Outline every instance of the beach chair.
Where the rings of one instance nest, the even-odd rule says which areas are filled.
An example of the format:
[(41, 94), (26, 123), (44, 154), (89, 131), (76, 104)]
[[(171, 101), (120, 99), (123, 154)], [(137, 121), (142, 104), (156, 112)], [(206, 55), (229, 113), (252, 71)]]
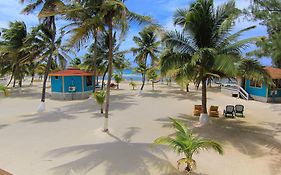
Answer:
[(239, 116), (244, 117), (244, 113), (243, 115), (244, 110), (244, 106), (242, 105), (235, 105), (235, 111), (234, 109), (235, 116)]
[(195, 105), (194, 108), (193, 112), (194, 116), (200, 116), (202, 109), (202, 105)]
[(236, 108), (232, 105), (227, 105), (225, 110), (223, 111), (223, 115), (226, 117), (230, 116), (234, 118), (234, 108)]
[(110, 88), (116, 89), (115, 88), (118, 86), (116, 84), (112, 83), (110, 84)]
[(209, 116), (212, 117), (219, 117), (219, 110), (218, 112), (219, 107), (217, 106), (210, 106), (209, 112)]

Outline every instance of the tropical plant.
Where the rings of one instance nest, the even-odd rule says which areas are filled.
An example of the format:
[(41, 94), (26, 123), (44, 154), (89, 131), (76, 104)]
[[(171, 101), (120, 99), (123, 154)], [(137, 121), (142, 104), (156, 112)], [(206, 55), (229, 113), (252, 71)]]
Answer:
[(73, 67), (79, 67), (81, 64), (81, 59), (80, 58), (76, 58), (72, 60), (71, 59), (70, 65)]
[(26, 68), (27, 61), (26, 58), (27, 52), (24, 51), (24, 43), (26, 39), (27, 35), (27, 31), (25, 23), (23, 22), (15, 21), (17, 22), (10, 22), (9, 27), (10, 28), (4, 29), (2, 31), (2, 39), (3, 39), (0, 44), (0, 51), (1, 71), (1, 75), (5, 75), (6, 74), (11, 73), (11, 78), (7, 86), (11, 83), (12, 79), (14, 79), (13, 87), (15, 87), (15, 84), (18, 79), (20, 88), (22, 84), (22, 80), (26, 74), (27, 73)]
[(134, 91), (137, 85), (136, 83), (132, 81), (133, 82), (131, 82), (128, 84), (133, 87), (132, 88)]
[(3, 96), (8, 96), (8, 90), (6, 86), (0, 84), (0, 92), (1, 92), (5, 95)]
[(115, 81), (117, 84), (117, 89), (119, 89), (119, 85), (120, 83), (123, 79), (121, 74), (114, 74), (113, 76)]
[(158, 77), (158, 75), (155, 69), (153, 68), (149, 69), (147, 72), (147, 76), (150, 81), (151, 79), (152, 85), (152, 90), (154, 91), (155, 88), (154, 85), (155, 84)]
[[(56, 19), (55, 17), (58, 13), (59, 9), (63, 9), (65, 5), (62, 1), (58, 0), (31, 0), (23, 10), (23, 13), (28, 14), (32, 13), (33, 12), (38, 12), (38, 17), (47, 32), (50, 39), (50, 45), (48, 45), (49, 49), (49, 53), (45, 72), (44, 77), (42, 90), (41, 103), (38, 109), (38, 112), (41, 112), (45, 110), (45, 102), (46, 86), (48, 75), (50, 70), (54, 52), (56, 49), (55, 43), (56, 41)], [(27, 0), (21, 0), (22, 4), (23, 3)]]
[(106, 92), (104, 91), (97, 91), (93, 93), (93, 96), (96, 101), (101, 107), (101, 114), (103, 114), (103, 104), (104, 106)]
[[(101, 9), (99, 5), (102, 1), (81, 0), (74, 3), (68, 6), (65, 15), (65, 19), (72, 22), (65, 27), (70, 29), (70, 33), (72, 34), (71, 38), (68, 43), (70, 47), (75, 47), (79, 50), (84, 43), (91, 41), (89, 40), (94, 40), (92, 45), (90, 46), (91, 54), (92, 55), (88, 55), (88, 64), (91, 58), (91, 66), (95, 77), (98, 77), (97, 53), (98, 41), (98, 34), (104, 30), (104, 22), (100, 15), (100, 11)], [(94, 93), (96, 89), (94, 85), (93, 91)], [(96, 84), (96, 80), (95, 78), (93, 84)]]
[[(151, 58), (151, 67), (155, 66), (155, 64), (158, 60), (157, 54), (159, 53), (161, 41), (159, 41), (157, 40), (157, 36), (155, 32), (155, 27), (153, 26), (147, 26), (149, 27), (145, 27), (140, 33), (139, 31), (139, 36), (135, 36), (134, 35), (133, 40), (137, 45), (137, 47), (136, 48), (132, 48), (131, 50), (135, 56), (136, 56), (135, 61), (140, 67), (140, 65), (144, 65), (145, 67), (149, 67), (147, 64), (148, 57), (149, 58)], [(141, 90), (143, 90), (145, 83), (145, 79), (146, 71), (144, 71), (144, 73), (142, 75), (142, 83)]]
[(178, 169), (181, 164), (185, 163), (186, 165), (185, 171), (187, 171), (187, 173), (191, 173), (196, 166), (196, 162), (193, 158), (193, 155), (197, 153), (202, 150), (207, 150), (211, 148), (217, 152), (222, 155), (223, 153), (223, 149), (221, 145), (213, 140), (204, 138), (201, 138), (197, 136), (194, 136), (191, 130), (189, 130), (183, 122), (170, 118), (174, 128), (175, 128), (176, 132), (174, 136), (165, 136), (157, 138), (154, 142), (154, 144), (159, 144), (168, 146), (177, 153), (179, 154), (183, 154), (185, 157), (179, 160), (178, 161)]
[(260, 57), (266, 56), (267, 57), (271, 57), (273, 65), (279, 68), (281, 68), (281, 36), (280, 32), (281, 28), (281, 24), (280, 20), (281, 16), (281, 1), (279, 0), (253, 0), (248, 10), (249, 10), (248, 15), (250, 11), (250, 16), (255, 20), (260, 22), (260, 24), (267, 27), (267, 31), (268, 35), (258, 42), (256, 44), (258, 47), (258, 49), (250, 53), (253, 55)]
[(178, 9), (174, 16), (174, 23), (182, 28), (182, 32), (174, 31), (176, 32), (168, 32), (164, 35), (163, 39), (167, 48), (171, 48), (173, 53), (177, 53), (166, 58), (166, 68), (170, 67), (179, 69), (181, 76), (185, 76), (192, 75), (193, 81), (198, 85), (201, 81), (202, 89), (202, 113), (200, 118), (201, 124), (205, 124), (208, 120), (207, 107), (207, 88), (206, 81), (209, 77), (226, 76), (233, 70), (235, 70), (235, 63), (242, 59), (241, 54), (243, 49), (247, 47), (249, 43), (258, 41), (261, 38), (253, 38), (238, 40), (242, 33), (251, 29), (255, 27), (254, 26), (243, 29), (235, 33), (231, 33), (236, 20), (241, 12), (235, 7), (235, 1), (230, 1), (217, 8), (214, 7), (213, 0), (198, 0), (192, 4), (189, 9)]

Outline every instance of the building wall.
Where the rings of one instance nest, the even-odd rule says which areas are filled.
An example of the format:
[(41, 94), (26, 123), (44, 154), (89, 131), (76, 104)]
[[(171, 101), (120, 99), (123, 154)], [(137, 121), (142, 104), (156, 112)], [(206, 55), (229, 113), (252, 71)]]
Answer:
[(59, 79), (55, 79), (55, 76), (51, 76), (51, 85), (52, 83), (51, 90), (53, 92), (63, 92), (62, 85), (62, 77), (60, 76), (56, 77)]
[(263, 97), (267, 97), (267, 87), (266, 83), (262, 83), (262, 87), (261, 88), (255, 87), (251, 87), (250, 84), (250, 80), (246, 80), (245, 90), (251, 95), (249, 96), (256, 96)]
[(93, 90), (94, 76), (92, 76), (92, 82), (91, 86), (87, 86), (87, 82), (86, 79), (87, 79), (85, 75), (84, 78), (84, 89), (85, 93), (87, 91), (92, 91)]
[(70, 93), (69, 88), (69, 86), (75, 86), (76, 88), (76, 92), (82, 92), (82, 77), (80, 76), (65, 76), (64, 79), (64, 92), (66, 93)]

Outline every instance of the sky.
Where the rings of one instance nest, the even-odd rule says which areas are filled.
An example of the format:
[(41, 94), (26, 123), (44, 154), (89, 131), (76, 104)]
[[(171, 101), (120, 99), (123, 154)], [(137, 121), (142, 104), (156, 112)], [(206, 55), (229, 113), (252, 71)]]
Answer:
[[(134, 12), (144, 15), (148, 15), (152, 16), (155, 21), (163, 26), (167, 30), (175, 30), (176, 27), (173, 24), (173, 15), (175, 11), (179, 8), (187, 8), (193, 0), (131, 0), (127, 0), (126, 3), (129, 9)], [(38, 24), (38, 19), (36, 14), (31, 14), (27, 15), (21, 14), (24, 5), (20, 3), (20, 0), (0, 0), (0, 28), (4, 28), (8, 27), (9, 21), (24, 21), (29, 28)], [(238, 31), (240, 29), (254, 25), (258, 26), (254, 29), (245, 33), (241, 38), (253, 37), (258, 36), (266, 36), (267, 34), (265, 26), (261, 26), (256, 22), (252, 22), (245, 19), (241, 17), (237, 22), (234, 31)], [(143, 27), (136, 24), (131, 24), (131, 28), (127, 34), (125, 39), (122, 43), (121, 48), (123, 50), (131, 49), (130, 48), (135, 46), (134, 42), (132, 41), (132, 37), (138, 35), (138, 33)], [(236, 6), (241, 9), (248, 7), (250, 0), (236, 0)], [(271, 60), (268, 58), (259, 59), (262, 64), (267, 66), (271, 65)], [(227, 1), (225, 0), (214, 0), (215, 5), (219, 5)], [(125, 56), (133, 63), (134, 58), (132, 54), (129, 54)], [(78, 56), (82, 56), (86, 52), (86, 48), (77, 53)], [(252, 46), (244, 52), (250, 51), (256, 47)], [(59, 26), (62, 26), (62, 23), (58, 23)]]

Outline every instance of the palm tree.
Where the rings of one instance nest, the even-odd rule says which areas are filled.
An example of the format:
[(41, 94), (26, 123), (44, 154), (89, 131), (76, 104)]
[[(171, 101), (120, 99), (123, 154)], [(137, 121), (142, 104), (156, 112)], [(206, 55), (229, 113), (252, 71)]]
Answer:
[(106, 92), (104, 91), (101, 91), (93, 93), (93, 96), (96, 101), (101, 107), (101, 114), (103, 114), (103, 104), (104, 106)]
[(13, 87), (15, 87), (16, 80), (20, 81), (19, 82), (19, 84), (20, 88), (22, 84), (22, 80), (27, 72), (26, 69), (26, 65), (27, 61), (26, 58), (27, 52), (22, 48), (24, 48), (24, 44), (27, 36), (27, 30), (26, 26), (24, 22), (16, 21), (14, 22), (10, 22), (9, 27), (10, 28), (4, 29), (2, 31), (2, 36), (3, 40), (0, 44), (0, 58), (2, 64), (1, 65), (1, 74), (3, 75), (9, 73), (11, 73), (11, 78), (7, 86), (9, 86), (10, 82), (14, 79)]
[(156, 81), (156, 80), (158, 77), (158, 75), (155, 69), (156, 68), (152, 68), (147, 71), (147, 76), (150, 81), (151, 79), (152, 85), (152, 89), (154, 92), (154, 85)]
[(119, 74), (114, 74), (114, 76), (113, 76), (115, 81), (117, 84), (117, 89), (119, 89), (119, 85), (120, 83), (123, 79), (121, 75)]
[(92, 39), (94, 40), (92, 46), (91, 45), (92, 54), (91, 56), (93, 61), (92, 62), (92, 68), (95, 78), (93, 83), (94, 85), (93, 92), (95, 92), (96, 88), (96, 77), (98, 76), (97, 67), (97, 54), (98, 36), (99, 32), (103, 31), (104, 29), (104, 22), (100, 16), (100, 6), (99, 6), (102, 1), (82, 0), (78, 0), (80, 1), (76, 1), (76, 3), (69, 5), (67, 10), (66, 11), (65, 15), (65, 19), (72, 21), (72, 23), (67, 25), (65, 28), (70, 28), (70, 33), (73, 35), (69, 38), (71, 38), (68, 43), (70, 47), (75, 47), (78, 49), (80, 49), (82, 45)]
[(138, 85), (134, 82), (130, 82), (129, 85), (132, 86), (133, 90), (135, 90), (135, 87)]
[[(255, 27), (249, 27), (241, 30), (235, 33), (231, 33), (236, 19), (238, 18), (240, 11), (235, 6), (235, 1), (230, 1), (217, 8), (214, 7), (213, 0), (198, 0), (191, 5), (189, 9), (178, 9), (174, 16), (174, 24), (182, 27), (182, 32), (174, 31), (176, 32), (168, 32), (164, 35), (163, 39), (167, 47), (172, 49), (177, 54), (168, 58), (166, 61), (168, 65), (181, 68), (181, 75), (188, 75), (192, 69), (193, 81), (198, 84), (202, 83), (202, 112), (200, 118), (201, 124), (206, 124), (208, 121), (207, 106), (207, 89), (206, 82), (207, 78), (214, 76), (225, 76), (227, 72), (234, 70), (234, 63), (241, 59), (241, 55), (242, 49), (246, 48), (249, 43), (259, 40), (257, 38), (253, 38), (238, 40), (242, 33)], [(226, 66), (221, 66), (226, 64), (232, 66), (230, 70), (225, 70)]]
[[(136, 56), (135, 60), (138, 64), (142, 64), (148, 67), (147, 62), (148, 57), (152, 58), (151, 59), (151, 67), (153, 67), (157, 61), (158, 60), (157, 55), (160, 51), (159, 52), (159, 47), (161, 43), (161, 42), (157, 40), (157, 36), (155, 32), (155, 27), (153, 26), (147, 26), (149, 27), (145, 27), (140, 33), (139, 31), (139, 36), (135, 36), (133, 37), (133, 41), (137, 44), (137, 48), (132, 48), (131, 50), (134, 54)], [(146, 70), (142, 75), (142, 82), (141, 91), (143, 90), (145, 83), (145, 78)]]
[(194, 153), (199, 153), (199, 151), (204, 150), (209, 150), (209, 148), (211, 148), (217, 152), (222, 155), (223, 154), (223, 150), (222, 146), (218, 143), (212, 140), (198, 137), (199, 136), (194, 136), (191, 130), (189, 130), (183, 122), (170, 118), (174, 128), (175, 128), (176, 132), (174, 136), (165, 136), (157, 138), (154, 142), (154, 144), (157, 144), (166, 145), (179, 154), (184, 154), (185, 157), (179, 160), (178, 163), (178, 168), (183, 163), (187, 164), (185, 169), (187, 173), (191, 173), (192, 171), (196, 166), (196, 162), (193, 158)]
[[(31, 0), (27, 6), (23, 9), (23, 13), (28, 14), (32, 12), (36, 12), (39, 11), (38, 17), (42, 23), (46, 28), (46, 30), (48, 30), (50, 37), (51, 43), (49, 47), (50, 48), (47, 63), (45, 72), (44, 77), (42, 90), (41, 103), (38, 109), (38, 112), (41, 112), (45, 110), (45, 102), (46, 86), (47, 80), (51, 65), (53, 57), (53, 54), (56, 49), (55, 43), (56, 41), (56, 20), (55, 16), (57, 13), (58, 9), (62, 9), (65, 6), (63, 2), (59, 0)], [(26, 0), (21, 0), (22, 3), (26, 2), (24, 1)]]

